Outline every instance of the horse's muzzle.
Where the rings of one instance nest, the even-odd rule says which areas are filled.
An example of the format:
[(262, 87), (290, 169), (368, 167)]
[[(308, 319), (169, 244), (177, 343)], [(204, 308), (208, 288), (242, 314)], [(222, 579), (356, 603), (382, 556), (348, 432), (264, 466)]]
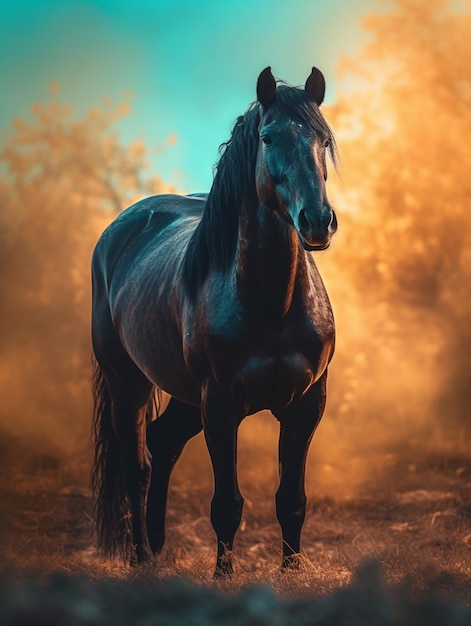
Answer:
[(302, 209), (299, 213), (298, 220), (298, 231), (304, 248), (309, 251), (326, 249), (330, 245), (332, 236), (334, 235), (338, 227), (337, 220), (335, 213), (332, 209), (324, 210), (319, 214), (313, 215), (308, 213), (306, 209)]

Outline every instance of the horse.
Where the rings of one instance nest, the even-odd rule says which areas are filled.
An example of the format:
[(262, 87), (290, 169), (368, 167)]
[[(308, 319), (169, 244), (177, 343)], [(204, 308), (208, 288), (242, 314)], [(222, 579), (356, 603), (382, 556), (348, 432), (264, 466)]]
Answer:
[[(327, 155), (335, 165), (336, 151), (333, 133), (319, 109), (325, 94), (325, 80), (321, 71), (314, 67), (302, 89), (276, 80), (268, 66), (259, 75), (256, 87), (257, 98), (235, 122), (230, 139), (222, 147), (209, 194), (180, 195), (165, 194), (143, 199), (121, 213), (108, 227), (97, 242), (92, 259), (92, 341), (94, 357), (94, 461), (91, 474), (98, 545), (104, 556), (120, 556), (134, 564), (144, 563), (162, 551), (165, 538), (166, 504), (170, 474), (188, 440), (203, 430), (215, 477), (210, 517), (217, 540), (215, 577), (233, 575), (233, 541), (239, 526), (244, 502), (237, 480), (237, 434), (240, 423), (248, 415), (268, 408), (280, 423), (279, 452), (280, 481), (276, 494), (276, 514), (282, 533), (282, 568), (294, 567), (299, 558), (301, 532), (306, 512), (305, 467), (309, 444), (325, 408), (327, 368), (334, 352), (335, 328), (331, 304), (311, 252), (327, 249), (337, 228), (337, 217), (326, 196)], [(164, 391), (171, 398), (166, 410), (149, 419), (156, 393)]]

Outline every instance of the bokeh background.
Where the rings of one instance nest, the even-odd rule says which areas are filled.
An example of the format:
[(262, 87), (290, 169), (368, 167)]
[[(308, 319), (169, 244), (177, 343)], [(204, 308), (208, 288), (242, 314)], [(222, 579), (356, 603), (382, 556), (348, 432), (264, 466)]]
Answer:
[[(308, 472), (308, 493), (353, 496), (358, 489), (378, 489), (424, 467), (451, 467), (461, 477), (470, 458), (471, 348), (471, 216), (471, 2), (444, 0), (314, 0), (171, 1), (20, 1), (0, 6), (0, 133), (0, 463), (4, 479), (48, 469), (86, 484), (89, 461), (88, 441), (91, 417), (90, 296), (89, 262), (93, 247), (102, 230), (120, 211), (140, 197), (165, 191), (208, 191), (219, 144), (228, 139), (233, 122), (254, 98), (256, 77), (269, 64), (275, 75), (293, 84), (303, 84), (313, 64), (324, 70), (329, 88), (323, 111), (337, 135), (341, 165), (329, 174), (328, 190), (339, 217), (340, 228), (331, 249), (316, 256), (334, 305), (338, 329), (337, 351), (330, 371), (328, 408), (311, 449)], [(276, 422), (265, 415), (245, 420), (240, 443), (253, 469), (246, 488), (266, 473), (276, 482)], [(205, 454), (201, 439), (183, 460), (192, 470)]]
[(340, 55), (356, 55), (367, 36), (359, 20), (359, 15), (382, 8), (375, 0), (336, 0), (326, 1), (296, 0), (292, 3), (265, 0), (220, 2), (216, 0), (137, 0), (133, 2), (110, 0), (69, 1), (65, 0), (20, 0), (14, 3), (4, 3), (0, 10), (0, 74), (4, 85), (0, 108), (0, 126), (5, 127), (15, 118), (27, 115), (33, 101), (48, 99), (47, 85), (53, 80), (59, 80), (63, 100), (73, 105), (80, 116), (104, 96), (119, 102), (124, 92), (132, 97), (132, 114), (117, 125), (122, 140), (142, 139), (149, 148), (165, 145), (170, 137), (177, 139), (173, 148), (153, 157), (154, 170), (168, 182), (173, 181), (181, 189), (208, 189), (212, 179), (212, 166), (217, 158), (217, 148), (228, 136), (230, 125), (254, 97), (254, 84), (260, 70), (270, 64), (277, 75), (294, 84), (303, 84), (312, 65), (317, 64), (326, 74), (328, 81), (327, 100), (333, 101), (336, 89), (335, 73)]

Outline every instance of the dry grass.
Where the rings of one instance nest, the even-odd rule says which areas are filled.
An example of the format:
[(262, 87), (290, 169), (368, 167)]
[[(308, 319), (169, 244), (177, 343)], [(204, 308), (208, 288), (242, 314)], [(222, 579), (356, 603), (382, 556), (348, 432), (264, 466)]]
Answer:
[(20, 438), (3, 439), (1, 452), (0, 540), (0, 624), (7, 626), (100, 626), (128, 624), (277, 626), (464, 626), (471, 623), (471, 508), (471, 462), (465, 443), (447, 441), (438, 434), (428, 430), (428, 438), (388, 438), (382, 424), (353, 428), (339, 437), (339, 423), (328, 419), (315, 438), (307, 473), (308, 511), (303, 534), (303, 552), (297, 570), (280, 572), (280, 532), (275, 518), (274, 493), (277, 487), (276, 422), (264, 416), (243, 423), (240, 435), (240, 484), (245, 497), (244, 514), (235, 545), (235, 577), (229, 581), (213, 581), (215, 541), (208, 514), (213, 485), (208, 456), (201, 436), (191, 442), (173, 476), (169, 498), (167, 543), (163, 554), (147, 567), (132, 569), (120, 561), (102, 560), (95, 550), (91, 503), (87, 487), (89, 459), (84, 451), (64, 460), (60, 453), (24, 443)]
[[(0, 624), (30, 626), (104, 626), (108, 624), (225, 625), (367, 626), (374, 624), (389, 626), (462, 626), (471, 622), (471, 564), (471, 464), (465, 455), (437, 453), (420, 456), (412, 444), (408, 451), (371, 454), (370, 463), (382, 461), (368, 481), (363, 466), (367, 459), (353, 459), (335, 467), (320, 462), (311, 466), (308, 484), (309, 508), (303, 536), (304, 551), (296, 571), (280, 572), (280, 532), (275, 520), (272, 494), (276, 488), (276, 461), (269, 436), (256, 437), (260, 424), (241, 436), (241, 485), (247, 501), (235, 548), (235, 577), (230, 581), (213, 581), (214, 535), (208, 518), (212, 481), (203, 441), (194, 440), (174, 475), (169, 502), (167, 543), (163, 555), (145, 568), (131, 569), (119, 561), (103, 561), (95, 551), (90, 499), (86, 484), (88, 462), (86, 456), (66, 463), (53, 455), (20, 455), (22, 462), (4, 467), (0, 504), (3, 523), (1, 549), (3, 570), (0, 574)], [(356, 480), (341, 489), (336, 485), (349, 477), (348, 464), (366, 477), (360, 487)]]
[[(23, 456), (23, 466), (3, 473), (2, 511), (4, 520), (2, 556), (11, 577), (20, 580), (27, 574), (43, 580), (53, 571), (80, 574), (93, 581), (114, 578), (133, 580), (144, 577), (159, 582), (179, 577), (198, 585), (214, 586), (226, 592), (235, 593), (259, 584), (267, 585), (281, 596), (327, 595), (349, 587), (360, 564), (367, 558), (374, 557), (379, 564), (386, 586), (396, 587), (406, 581), (410, 593), (417, 598), (425, 596), (432, 588), (471, 604), (471, 462), (465, 455), (438, 453), (425, 455), (411, 444), (407, 451), (371, 454), (369, 480), (361, 466), (367, 459), (353, 458), (335, 468), (327, 464), (311, 464), (308, 483), (309, 505), (303, 536), (303, 553), (298, 571), (280, 573), (280, 533), (275, 518), (273, 496), (276, 486), (276, 461), (273, 442), (277, 429), (259, 439), (257, 429), (267, 427), (263, 420), (252, 431), (241, 432), (241, 486), (246, 499), (243, 520), (236, 540), (235, 555), (236, 576), (231, 582), (214, 583), (211, 576), (214, 565), (214, 535), (208, 518), (212, 484), (208, 458), (201, 438), (193, 441), (173, 477), (169, 501), (167, 542), (163, 555), (142, 571), (131, 570), (120, 561), (103, 561), (95, 552), (90, 500), (86, 484), (87, 458), (67, 463), (53, 458), (37, 460)], [(336, 484), (349, 477), (348, 465), (352, 474), (356, 467), (365, 477), (361, 487), (354, 481), (340, 490)]]

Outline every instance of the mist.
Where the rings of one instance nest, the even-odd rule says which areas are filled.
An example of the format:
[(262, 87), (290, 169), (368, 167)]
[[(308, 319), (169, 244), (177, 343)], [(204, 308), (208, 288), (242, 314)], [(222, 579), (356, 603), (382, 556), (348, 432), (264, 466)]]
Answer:
[[(455, 463), (457, 471), (468, 453), (471, 355), (470, 307), (470, 219), (467, 207), (471, 193), (469, 140), (470, 68), (471, 19), (469, 13), (456, 15), (439, 2), (424, 4), (404, 0), (396, 3), (393, 11), (370, 18), (365, 24), (372, 37), (368, 46), (356, 59), (346, 59), (339, 71), (348, 87), (325, 112), (338, 138), (341, 160), (339, 171), (329, 173), (328, 191), (339, 215), (340, 229), (330, 250), (316, 256), (333, 303), (339, 340), (329, 376), (327, 409), (311, 448), (308, 471), (308, 493), (345, 498), (401, 480), (402, 474), (415, 471), (420, 464)], [(32, 106), (33, 121), (16, 120), (1, 154), (0, 306), (2, 318), (0, 384), (2, 403), (0, 418), (0, 449), (4, 476), (61, 470), (65, 479), (87, 484), (91, 411), (90, 279), (88, 267), (93, 246), (106, 225), (133, 200), (168, 189), (163, 182), (146, 171), (147, 147), (141, 143), (123, 144), (112, 128), (116, 119), (130, 112), (128, 104), (98, 106), (78, 120), (71, 107), (61, 104), (59, 85), (51, 85), (51, 102)], [(241, 482), (250, 490), (257, 481), (274, 491), (277, 479), (276, 441), (279, 427), (266, 413), (246, 420), (241, 429)], [(184, 474), (201, 464), (203, 480), (210, 480), (209, 466), (202, 438), (191, 443), (178, 471)]]

